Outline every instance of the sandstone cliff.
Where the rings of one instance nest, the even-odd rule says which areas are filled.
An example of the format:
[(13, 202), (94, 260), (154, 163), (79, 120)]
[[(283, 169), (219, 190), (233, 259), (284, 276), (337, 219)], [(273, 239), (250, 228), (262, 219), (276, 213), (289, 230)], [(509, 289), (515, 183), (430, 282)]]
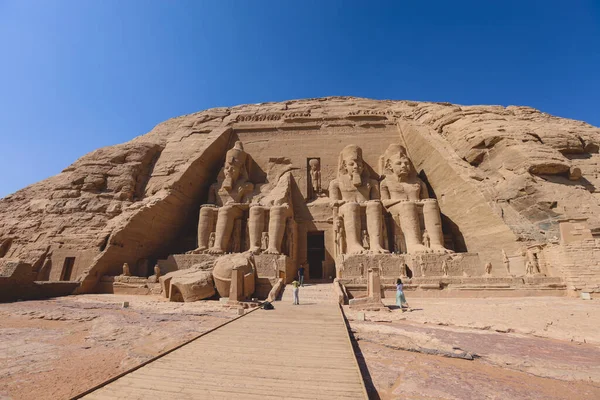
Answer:
[(516, 254), (526, 243), (546, 243), (559, 235), (557, 221), (564, 216), (587, 216), (592, 230), (600, 230), (599, 171), (600, 129), (583, 122), (555, 117), (527, 107), (472, 106), (404, 101), (382, 101), (345, 97), (332, 97), (212, 109), (172, 119), (158, 125), (150, 132), (123, 144), (100, 149), (86, 155), (57, 175), (23, 189), (0, 200), (0, 258), (18, 259), (31, 264), (39, 280), (81, 280), (81, 291), (91, 291), (102, 274), (119, 274), (123, 263), (128, 262), (137, 273), (144, 274), (148, 263), (172, 253), (191, 249), (198, 216), (198, 206), (205, 200), (207, 189), (214, 180), (228, 148), (239, 138), (259, 165), (274, 157), (288, 157), (297, 169), (293, 174), (300, 191), (306, 183), (306, 157), (318, 155), (332, 160), (323, 162), (323, 188), (334, 177), (337, 154), (345, 144), (356, 143), (363, 147), (366, 161), (376, 171), (378, 158), (387, 144), (396, 141), (405, 145), (417, 169), (438, 201), (445, 220), (445, 232), (453, 235), (457, 250), (481, 253), (482, 258), (501, 265), (501, 248)]

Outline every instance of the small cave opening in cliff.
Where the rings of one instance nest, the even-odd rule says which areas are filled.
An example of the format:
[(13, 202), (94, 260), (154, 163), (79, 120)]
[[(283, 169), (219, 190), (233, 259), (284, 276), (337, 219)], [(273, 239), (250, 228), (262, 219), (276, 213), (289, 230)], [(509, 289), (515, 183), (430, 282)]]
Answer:
[(6, 239), (2, 241), (0, 241), (0, 258), (1, 258), (5, 257), (8, 252), (9, 251), (12, 244), (12, 239)]

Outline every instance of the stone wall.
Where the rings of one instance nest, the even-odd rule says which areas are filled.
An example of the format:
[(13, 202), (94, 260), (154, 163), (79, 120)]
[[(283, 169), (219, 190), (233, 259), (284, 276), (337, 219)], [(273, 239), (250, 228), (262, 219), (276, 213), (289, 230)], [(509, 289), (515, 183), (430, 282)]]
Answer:
[(544, 249), (544, 255), (547, 260), (552, 260), (552, 267), (555, 274), (563, 277), (567, 285), (567, 289), (573, 294), (580, 292), (585, 292), (600, 293), (600, 239), (590, 239), (574, 243), (564, 244), (552, 245)]

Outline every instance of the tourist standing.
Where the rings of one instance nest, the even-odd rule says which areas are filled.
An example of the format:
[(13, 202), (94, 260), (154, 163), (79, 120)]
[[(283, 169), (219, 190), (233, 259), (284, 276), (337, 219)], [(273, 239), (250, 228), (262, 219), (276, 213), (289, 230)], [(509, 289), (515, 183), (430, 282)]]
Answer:
[(304, 274), (305, 270), (304, 265), (301, 265), (299, 269), (298, 270), (298, 275), (300, 286), (303, 286), (304, 278)]
[(398, 278), (396, 284), (397, 291), (396, 294), (396, 305), (401, 308), (409, 308), (409, 306), (406, 300), (405, 296), (403, 292), (403, 284), (400, 278)]
[(299, 291), (300, 283), (296, 280), (295, 279), (292, 283), (293, 293), (293, 304), (295, 305), (299, 305)]

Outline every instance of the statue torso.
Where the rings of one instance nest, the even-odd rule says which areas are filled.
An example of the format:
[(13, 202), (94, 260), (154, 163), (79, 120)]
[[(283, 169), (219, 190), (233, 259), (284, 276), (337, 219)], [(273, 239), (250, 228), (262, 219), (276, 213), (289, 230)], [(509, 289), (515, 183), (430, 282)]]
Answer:
[(421, 187), (422, 189), (421, 181), (417, 179), (412, 182), (403, 182), (398, 180), (396, 176), (386, 176), (382, 182), (382, 186), (385, 186), (389, 192), (390, 198), (393, 200), (404, 200), (417, 201), (421, 199)]
[(231, 190), (229, 190), (223, 187), (222, 183), (214, 184), (212, 189), (215, 191), (215, 203), (219, 206), (230, 204), (239, 203), (244, 203), (248, 202), (247, 196), (252, 189), (253, 185), (249, 182), (241, 181), (237, 181), (233, 186)]
[(374, 183), (369, 180), (369, 181), (358, 187), (353, 185), (348, 175), (344, 175), (337, 179), (338, 186), (341, 194), (342, 200), (350, 202), (361, 202), (371, 200), (372, 195), (371, 195)]

